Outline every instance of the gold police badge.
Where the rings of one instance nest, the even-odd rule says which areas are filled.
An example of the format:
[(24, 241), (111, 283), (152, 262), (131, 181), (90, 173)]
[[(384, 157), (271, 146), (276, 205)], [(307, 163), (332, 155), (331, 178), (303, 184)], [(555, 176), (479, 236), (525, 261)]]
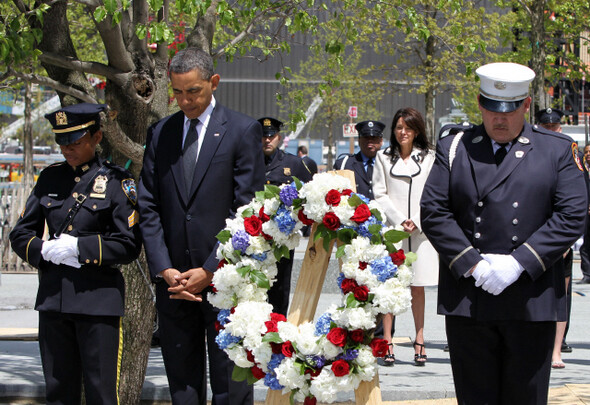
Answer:
[(93, 186), (93, 191), (94, 193), (103, 194), (106, 192), (107, 186), (107, 181), (108, 181), (107, 177), (103, 175), (98, 175), (95, 179)]
[(287, 176), (291, 176), (291, 169), (287, 167), (285, 167), (284, 169), (283, 167), (284, 175)]
[(60, 126), (67, 125), (68, 123), (67, 116), (65, 112), (64, 111), (60, 111), (56, 113), (55, 117), (56, 121), (56, 125)]

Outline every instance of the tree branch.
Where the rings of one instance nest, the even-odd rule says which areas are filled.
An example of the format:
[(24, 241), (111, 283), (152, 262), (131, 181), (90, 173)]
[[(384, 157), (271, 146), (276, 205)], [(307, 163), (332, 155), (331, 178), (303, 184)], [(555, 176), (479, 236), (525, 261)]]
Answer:
[(13, 76), (34, 83), (44, 86), (50, 87), (58, 91), (69, 95), (85, 102), (92, 103), (97, 103), (96, 99), (88, 94), (73, 87), (65, 85), (48, 77), (35, 74), (27, 74), (13, 70), (12, 68), (9, 68), (7, 72), (8, 73)]
[(50, 64), (64, 68), (104, 76), (113, 81), (118, 86), (124, 87), (129, 78), (129, 73), (125, 73), (100, 63), (94, 62), (85, 62), (69, 57), (65, 57), (52, 53), (46, 52), (39, 56), (39, 59), (44, 62)]
[[(141, 145), (131, 140), (120, 127), (116, 119), (117, 113), (111, 110), (108, 111), (107, 119), (102, 119), (102, 125), (105, 131), (103, 132), (108, 141), (113, 147), (116, 150), (122, 153), (134, 163), (134, 167), (141, 168), (143, 159), (144, 149)], [(140, 173), (134, 173), (137, 178)]]
[(103, 41), (107, 55), (108, 60), (110, 65), (122, 72), (132, 72), (135, 68), (133, 61), (125, 46), (121, 30), (121, 26), (119, 24), (115, 25), (112, 24), (112, 16), (109, 15), (100, 22), (97, 22), (93, 19)]

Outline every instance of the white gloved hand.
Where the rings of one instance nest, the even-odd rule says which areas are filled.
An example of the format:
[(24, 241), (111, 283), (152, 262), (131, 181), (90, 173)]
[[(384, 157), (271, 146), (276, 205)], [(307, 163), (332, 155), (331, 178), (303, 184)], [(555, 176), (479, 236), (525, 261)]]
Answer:
[(53, 240), (54, 243), (49, 254), (49, 260), (56, 264), (62, 264), (67, 259), (74, 259), (77, 263), (79, 254), (78, 247), (78, 238), (67, 234), (63, 234), (58, 238)]
[(62, 262), (62, 264), (72, 267), (77, 268), (81, 268), (81, 262), (80, 264), (77, 258), (69, 257)]
[(507, 287), (514, 283), (520, 276), (524, 269), (520, 263), (511, 255), (497, 254), (482, 254), (483, 258), (490, 263), (490, 273), (481, 288), (493, 295), (499, 295)]
[(47, 241), (44, 241), (42, 245), (41, 252), (41, 254), (44, 260), (48, 261), (52, 261), (51, 259), (55, 253), (54, 248), (56, 240), (51, 240)]
[(475, 286), (480, 287), (487, 279), (490, 275), (491, 272), (490, 265), (487, 260), (481, 260), (475, 267), (471, 275), (475, 280)]

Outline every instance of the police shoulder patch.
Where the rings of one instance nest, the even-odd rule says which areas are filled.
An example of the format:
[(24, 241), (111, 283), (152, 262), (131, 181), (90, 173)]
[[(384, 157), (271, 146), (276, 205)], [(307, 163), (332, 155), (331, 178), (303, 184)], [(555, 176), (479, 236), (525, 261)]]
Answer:
[(136, 187), (134, 179), (130, 178), (128, 178), (121, 181), (121, 185), (124, 192), (127, 197), (132, 203), (134, 206), (137, 202), (137, 194)]
[(583, 171), (582, 163), (581, 162), (578, 153), (578, 146), (576, 142), (573, 142), (571, 145), (572, 154), (577, 167), (581, 171)]

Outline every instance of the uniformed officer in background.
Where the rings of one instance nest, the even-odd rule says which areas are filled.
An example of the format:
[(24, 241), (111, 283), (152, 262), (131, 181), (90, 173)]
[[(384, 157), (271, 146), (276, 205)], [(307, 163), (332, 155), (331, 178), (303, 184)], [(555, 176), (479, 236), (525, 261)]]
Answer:
[(356, 124), (355, 127), (358, 133), (358, 139), (360, 151), (354, 155), (346, 154), (343, 156), (339, 156), (334, 165), (334, 170), (351, 170), (355, 173), (356, 187), (356, 192), (365, 196), (370, 199), (374, 199), (372, 188), (372, 176), (375, 156), (381, 148), (383, 144), (383, 131), (386, 125), (378, 121), (364, 121)]
[[(124, 279), (117, 265), (132, 262), (138, 255), (141, 245), (137, 223), (135, 183), (130, 173), (96, 156), (96, 148), (102, 138), (99, 112), (106, 110), (106, 105), (84, 103), (66, 107), (44, 116), (49, 120), (66, 161), (54, 164), (42, 171), (20, 218), (10, 234), (11, 247), (24, 260), (39, 270), (40, 277), (35, 309), (39, 311), (39, 344), (46, 385), (46, 404), (80, 404), (82, 376), (87, 404), (118, 404), (118, 385), (122, 346), (121, 318), (124, 312)], [(45, 222), (48, 228), (49, 240), (44, 240)]]
[[(262, 147), (265, 158), (265, 163), (266, 167), (265, 172), (266, 184), (271, 184), (277, 186), (284, 184), (293, 182), (293, 177), (297, 177), (300, 181), (307, 182), (311, 180), (312, 175), (301, 159), (293, 154), (287, 153), (279, 149), (283, 139), (281, 132), (282, 122), (272, 117), (263, 117), (258, 120), (261, 124), (263, 128)], [(294, 257), (294, 250), (290, 250), (290, 258), (283, 258), (277, 263), (278, 270), (277, 279), (275, 283), (268, 292), (269, 302), (274, 306), (274, 312), (286, 315), (288, 310), (291, 276)]]
[(557, 321), (566, 319), (565, 286), (563, 272), (554, 264), (582, 233), (587, 209), (587, 199), (583, 175), (576, 144), (568, 137), (524, 122), (532, 101), (527, 90), (536, 73), (527, 67), (512, 63), (493, 63), (477, 68), (476, 73), (480, 78), (479, 107), (484, 125), (472, 126), (438, 140), (436, 159), (424, 189), (421, 202), (421, 221), (423, 230), (439, 254), (440, 262), (438, 297), (438, 313), (444, 315), (458, 404), (546, 404)]

